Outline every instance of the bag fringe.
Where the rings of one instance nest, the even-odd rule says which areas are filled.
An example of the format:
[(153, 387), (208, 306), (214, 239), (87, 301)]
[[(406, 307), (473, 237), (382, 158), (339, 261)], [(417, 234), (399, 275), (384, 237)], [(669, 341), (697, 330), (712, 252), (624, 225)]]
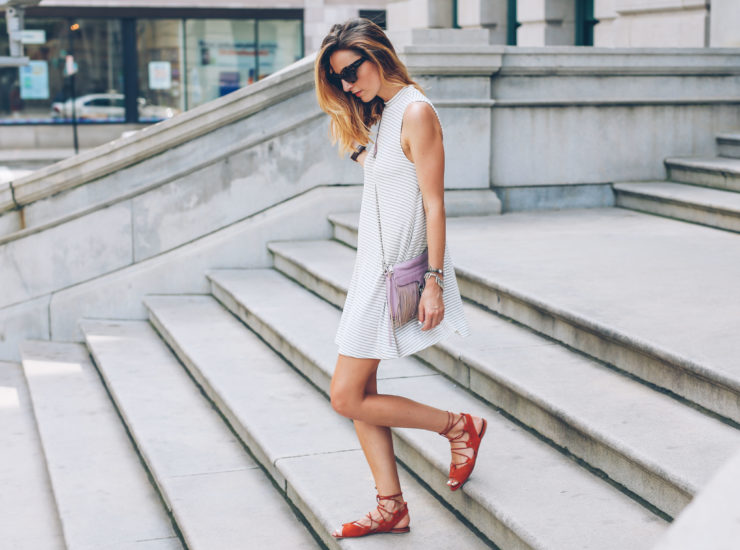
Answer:
[(392, 313), (394, 323), (394, 327), (401, 327), (418, 316), (418, 308), (420, 299), (419, 288), (419, 284), (415, 281), (407, 285), (399, 286), (393, 281), (398, 299), (398, 306), (396, 311)]

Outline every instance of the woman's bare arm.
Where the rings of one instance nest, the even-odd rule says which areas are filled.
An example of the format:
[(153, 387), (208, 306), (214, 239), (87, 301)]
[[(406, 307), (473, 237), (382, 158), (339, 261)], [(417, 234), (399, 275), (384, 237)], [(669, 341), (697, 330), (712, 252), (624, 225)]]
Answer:
[[(444, 203), (444, 152), (441, 127), (433, 108), (427, 102), (412, 102), (407, 108), (404, 114), (401, 134), (402, 146), (406, 155), (415, 165), (426, 217), (429, 264), (434, 268), (443, 268), (446, 233), (446, 221)], [(424, 323), (423, 331), (435, 326), (443, 319), (444, 309), (441, 290), (433, 277), (427, 280), (419, 310), (419, 320)]]

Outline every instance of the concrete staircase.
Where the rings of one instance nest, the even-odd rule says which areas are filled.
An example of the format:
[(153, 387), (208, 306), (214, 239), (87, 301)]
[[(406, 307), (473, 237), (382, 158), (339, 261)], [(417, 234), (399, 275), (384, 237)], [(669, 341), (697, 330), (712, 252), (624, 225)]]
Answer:
[[(436, 434), (405, 429), (392, 430), (412, 520), (412, 533), (392, 541), (402, 548), (449, 548), (451, 537), (463, 548), (651, 548), (717, 469), (740, 447), (736, 340), (725, 339), (738, 314), (736, 282), (740, 263), (739, 235), (622, 209), (607, 208), (448, 218), (448, 238), (472, 334), (468, 339), (453, 337), (414, 356), (381, 363), (379, 389), (450, 409), (470, 411), (489, 419), (489, 431), (474, 476), (462, 491), (451, 493), (445, 484), (450, 446)], [(329, 531), (372, 508), (373, 482), (350, 422), (333, 412), (326, 396), (337, 353), (333, 339), (353, 267), (358, 213), (330, 213), (332, 239), (270, 241), (273, 268), (206, 270), (210, 294), (147, 295), (143, 301), (150, 320), (83, 319), (79, 324), (87, 344), (27, 341), (21, 347), (23, 366), (64, 541), (69, 549), (112, 543), (147, 548), (241, 548), (244, 540), (280, 548), (329, 548), (382, 547), (386, 539), (335, 542)], [(683, 285), (705, 280), (702, 298), (688, 302)], [(606, 293), (617, 280), (630, 292)], [(686, 271), (666, 285), (679, 266)], [(683, 307), (689, 317), (674, 318)]]
[[(97, 371), (84, 344), (28, 341), (22, 346), (23, 368), (63, 534), (64, 546), (69, 550), (86, 548), (207, 549), (241, 548), (245, 540), (274, 547), (274, 529), (282, 533), (277, 548), (317, 548), (315, 540), (275, 490), (264, 473), (223, 422), (164, 345), (145, 323), (117, 323), (91, 322), (84, 325), (88, 339), (94, 342)], [(120, 334), (110, 334), (111, 327)]]
[(723, 134), (716, 137), (719, 156), (714, 158), (666, 158), (667, 181), (623, 182), (613, 184), (617, 206), (668, 217), (736, 232), (740, 232), (740, 134)]

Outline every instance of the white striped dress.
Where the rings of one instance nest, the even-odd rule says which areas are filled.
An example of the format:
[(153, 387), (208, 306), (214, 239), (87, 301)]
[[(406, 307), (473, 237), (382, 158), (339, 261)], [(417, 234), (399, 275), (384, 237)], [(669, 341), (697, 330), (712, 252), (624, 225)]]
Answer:
[(419, 256), (427, 246), (425, 214), (415, 166), (405, 155), (400, 144), (402, 116), (410, 102), (425, 101), (437, 112), (430, 100), (411, 84), (400, 90), (386, 102), (376, 136), (377, 154), (374, 158), (374, 145), (370, 143), (364, 163), (364, 183), (358, 231), (357, 252), (352, 276), (335, 339), (340, 354), (360, 358), (388, 359), (410, 355), (430, 346), (456, 332), (464, 337), (471, 333), (465, 317), (450, 253), (446, 244), (444, 252), (444, 319), (432, 330), (423, 331), (417, 321), (413, 320), (395, 329), (395, 338), (391, 338), (391, 326), (387, 308), (385, 284), (374, 193), (377, 188), (386, 263), (393, 264)]

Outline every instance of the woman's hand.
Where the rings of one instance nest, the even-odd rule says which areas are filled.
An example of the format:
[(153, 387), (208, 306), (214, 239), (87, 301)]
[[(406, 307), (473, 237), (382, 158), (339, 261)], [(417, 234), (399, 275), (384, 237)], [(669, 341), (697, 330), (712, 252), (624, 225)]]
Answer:
[(425, 286), (420, 301), (418, 310), (418, 320), (422, 326), (421, 330), (429, 330), (434, 328), (444, 319), (444, 307), (442, 290), (438, 285), (434, 277), (431, 277), (426, 280)]
[(367, 149), (366, 148), (357, 158), (357, 162), (364, 166), (365, 159), (368, 153)]

